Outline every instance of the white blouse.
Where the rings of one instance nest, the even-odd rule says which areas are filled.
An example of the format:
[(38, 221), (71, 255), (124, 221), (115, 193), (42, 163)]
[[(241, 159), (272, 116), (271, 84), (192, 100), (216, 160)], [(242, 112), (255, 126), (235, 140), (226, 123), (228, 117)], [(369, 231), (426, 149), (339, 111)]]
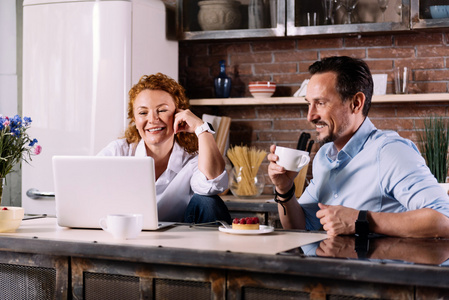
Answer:
[[(202, 195), (215, 195), (223, 192), (228, 186), (228, 177), (225, 169), (221, 175), (214, 179), (208, 180), (204, 174), (198, 169), (198, 155), (191, 155), (175, 142), (172, 152), (170, 156), (167, 168), (156, 181), (156, 192), (158, 207), (158, 216), (160, 221), (172, 221), (179, 222), (183, 220), (185, 210), (190, 200), (194, 193)], [(120, 139), (112, 142), (97, 154), (101, 156), (130, 156), (143, 157), (147, 156), (144, 141), (140, 141), (137, 146), (129, 144), (125, 139)]]

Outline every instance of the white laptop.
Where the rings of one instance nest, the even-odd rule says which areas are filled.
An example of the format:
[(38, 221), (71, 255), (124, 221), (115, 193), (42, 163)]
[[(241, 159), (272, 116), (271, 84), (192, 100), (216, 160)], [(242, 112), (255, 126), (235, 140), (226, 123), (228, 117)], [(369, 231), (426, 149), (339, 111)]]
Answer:
[(58, 225), (66, 227), (79, 228), (100, 228), (99, 220), (108, 214), (135, 213), (143, 214), (143, 230), (154, 230), (174, 224), (173, 222), (159, 222), (158, 217), (155, 184), (154, 160), (150, 157), (122, 157), (100, 156), (53, 156), (53, 175), (55, 191), (56, 213)]

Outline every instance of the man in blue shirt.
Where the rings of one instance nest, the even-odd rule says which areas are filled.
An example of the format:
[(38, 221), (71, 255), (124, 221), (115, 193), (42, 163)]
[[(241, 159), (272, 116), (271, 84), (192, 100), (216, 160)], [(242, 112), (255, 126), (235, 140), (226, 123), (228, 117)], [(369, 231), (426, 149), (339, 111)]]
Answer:
[(313, 63), (308, 69), (312, 75), (307, 87), (306, 100), (309, 106), (307, 119), (315, 126), (318, 140), (322, 146), (314, 158), (312, 171), (313, 179), (299, 200), (295, 198), (293, 181), (297, 174), (276, 164), (275, 145), (270, 148), (268, 173), (275, 186), (280, 218), (284, 228), (291, 228), (315, 230), (322, 228), (330, 235), (379, 233), (392, 236), (413, 237), (449, 237), (449, 196), (438, 184), (415, 145), (410, 141), (402, 138), (395, 132), (377, 130), (368, 117), (373, 91), (373, 83), (370, 71), (365, 62), (348, 57), (330, 57)]

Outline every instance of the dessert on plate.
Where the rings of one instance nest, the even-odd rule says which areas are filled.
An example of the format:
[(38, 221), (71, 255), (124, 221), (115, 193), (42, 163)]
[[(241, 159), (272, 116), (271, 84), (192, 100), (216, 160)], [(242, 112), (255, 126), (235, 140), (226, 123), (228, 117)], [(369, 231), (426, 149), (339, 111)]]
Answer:
[(259, 218), (257, 217), (247, 217), (245, 218), (235, 218), (232, 223), (232, 229), (241, 230), (259, 230), (260, 226)]

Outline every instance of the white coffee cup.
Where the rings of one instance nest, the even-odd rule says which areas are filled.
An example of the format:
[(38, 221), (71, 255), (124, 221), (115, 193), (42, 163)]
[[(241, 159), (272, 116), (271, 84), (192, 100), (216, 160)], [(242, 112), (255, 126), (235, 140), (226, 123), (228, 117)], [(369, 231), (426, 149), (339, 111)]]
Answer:
[(299, 150), (278, 146), (276, 146), (275, 153), (279, 157), (277, 163), (277, 164), (284, 167), (286, 170), (298, 172), (306, 165), (309, 163), (310, 159), (309, 153), (305, 151)]
[(110, 214), (105, 217), (100, 219), (99, 223), (102, 229), (112, 234), (114, 238), (119, 239), (132, 239), (137, 237), (142, 230), (143, 224), (143, 218), (142, 214)]

